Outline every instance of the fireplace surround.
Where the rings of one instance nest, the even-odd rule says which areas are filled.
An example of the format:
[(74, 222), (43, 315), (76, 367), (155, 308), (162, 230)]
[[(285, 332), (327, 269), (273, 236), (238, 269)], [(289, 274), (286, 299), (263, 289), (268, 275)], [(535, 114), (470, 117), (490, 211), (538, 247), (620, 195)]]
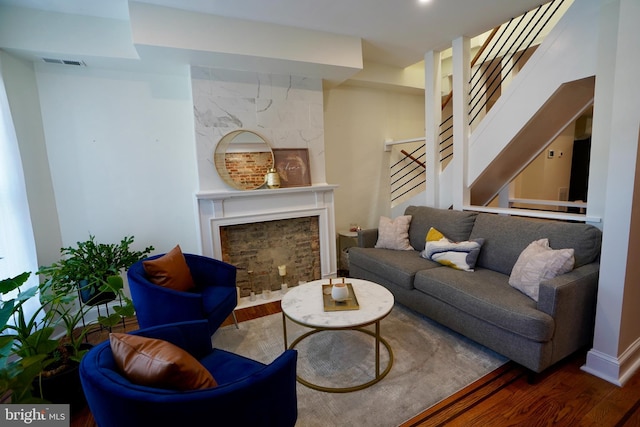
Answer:
[(196, 197), (199, 219), (199, 229), (202, 254), (222, 261), (221, 229), (228, 226), (307, 217), (317, 217), (320, 247), (320, 272), (322, 278), (335, 277), (337, 270), (337, 264), (334, 213), (334, 189), (338, 186), (325, 184), (303, 187), (233, 191), (204, 191), (196, 193)]

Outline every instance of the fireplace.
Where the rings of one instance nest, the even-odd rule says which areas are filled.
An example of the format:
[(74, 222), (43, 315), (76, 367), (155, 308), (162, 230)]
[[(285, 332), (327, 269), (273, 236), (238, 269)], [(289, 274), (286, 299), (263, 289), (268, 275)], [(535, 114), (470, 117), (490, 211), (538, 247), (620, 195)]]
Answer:
[[(269, 291), (281, 290), (281, 283), (293, 284), (320, 279), (320, 266), (319, 221), (318, 216), (303, 217), (225, 226), (220, 228), (222, 252), (222, 260), (238, 267), (236, 283), (242, 297), (250, 296), (252, 290), (256, 295)], [(286, 273), (283, 278), (279, 272)]]
[[(306, 187), (236, 191), (211, 191), (197, 193), (201, 250), (204, 255), (229, 262), (238, 267), (238, 281), (243, 297), (250, 291), (248, 271), (252, 271), (255, 287), (270, 287), (277, 290), (279, 283), (277, 265), (287, 265), (287, 280), (290, 286), (305, 281), (336, 276), (337, 266), (333, 192), (336, 186), (328, 185), (314, 185)], [(236, 254), (229, 238), (229, 233), (235, 233), (239, 230), (248, 234), (242, 239), (251, 239), (252, 232), (258, 232), (257, 247), (249, 251), (265, 249), (265, 239), (275, 240), (280, 247), (269, 247), (267, 251), (257, 255), (244, 256)], [(279, 234), (297, 234), (295, 243), (301, 249), (293, 250), (293, 239), (282, 239)]]

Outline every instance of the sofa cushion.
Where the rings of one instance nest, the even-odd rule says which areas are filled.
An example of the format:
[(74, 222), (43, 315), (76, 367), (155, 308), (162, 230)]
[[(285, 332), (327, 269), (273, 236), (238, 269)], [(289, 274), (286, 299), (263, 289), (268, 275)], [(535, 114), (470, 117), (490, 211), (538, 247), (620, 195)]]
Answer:
[(478, 319), (531, 340), (542, 342), (550, 341), (554, 333), (555, 323), (552, 317), (536, 308), (537, 304), (530, 298), (512, 287), (508, 283), (508, 276), (486, 269), (478, 269), (474, 272), (470, 273), (448, 268), (438, 268), (418, 272), (415, 277), (414, 285), (417, 290), (446, 303)]
[(418, 251), (399, 251), (383, 249), (352, 247), (349, 251), (349, 257), (350, 265), (356, 265), (361, 269), (372, 272), (388, 281), (408, 290), (413, 290), (414, 275), (421, 270), (441, 267), (441, 265), (432, 261), (421, 258)]
[(549, 246), (548, 239), (541, 239), (531, 243), (520, 255), (514, 266), (509, 279), (509, 284), (527, 295), (537, 302), (538, 300), (540, 282), (568, 272), (572, 270), (575, 262), (573, 249), (562, 249), (554, 250)]
[(550, 246), (555, 249), (574, 248), (575, 268), (594, 261), (599, 257), (601, 242), (601, 231), (593, 225), (545, 220), (536, 220), (492, 214), (480, 213), (476, 218), (470, 238), (486, 238), (477, 262), (477, 267), (487, 268), (509, 276), (521, 252), (532, 242), (544, 238), (548, 238)]
[(469, 239), (477, 213), (473, 212), (441, 209), (424, 206), (408, 206), (405, 211), (405, 215), (411, 215), (412, 219), (409, 229), (409, 238), (411, 246), (417, 251), (424, 251), (426, 237), (428, 232), (431, 227), (435, 228), (441, 232), (450, 239), (454, 241), (464, 241)]

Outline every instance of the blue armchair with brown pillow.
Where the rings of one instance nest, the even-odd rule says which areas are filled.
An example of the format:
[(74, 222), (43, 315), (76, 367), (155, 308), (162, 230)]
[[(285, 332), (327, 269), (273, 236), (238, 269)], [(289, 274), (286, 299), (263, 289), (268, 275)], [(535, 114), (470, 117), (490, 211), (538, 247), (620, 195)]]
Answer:
[(286, 350), (271, 362), (266, 364), (224, 350), (212, 348), (207, 321), (201, 320), (157, 326), (139, 330), (126, 334), (111, 334), (110, 338), (90, 350), (83, 358), (80, 365), (80, 378), (90, 410), (99, 427), (178, 426), (201, 426), (210, 425), (286, 427), (295, 425), (297, 417), (296, 370), (297, 354), (296, 350)]
[(130, 267), (127, 274), (132, 299), (140, 329), (158, 325), (185, 321), (207, 319), (211, 336), (230, 314), (235, 316), (234, 310), (237, 304), (236, 275), (236, 267), (215, 259), (193, 254), (183, 254), (178, 245), (166, 254), (153, 256), (137, 262)]

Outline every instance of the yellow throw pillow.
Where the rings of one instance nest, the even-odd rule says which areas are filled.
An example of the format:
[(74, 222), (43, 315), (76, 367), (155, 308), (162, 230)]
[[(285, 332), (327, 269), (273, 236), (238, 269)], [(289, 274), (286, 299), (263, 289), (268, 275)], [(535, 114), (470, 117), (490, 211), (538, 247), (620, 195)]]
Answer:
[(109, 338), (112, 351), (116, 364), (126, 378), (133, 383), (146, 386), (184, 391), (189, 390), (203, 389), (217, 386), (217, 382), (201, 363), (184, 350), (166, 341), (139, 336), (120, 333), (110, 333)]
[(180, 291), (188, 291), (195, 287), (189, 268), (179, 245), (177, 245), (171, 251), (156, 259), (143, 261), (143, 265), (148, 279), (153, 283), (165, 287)]
[(436, 229), (432, 227), (431, 227), (428, 232), (426, 237), (426, 241), (429, 242), (437, 241), (442, 239), (445, 238), (443, 234)]

